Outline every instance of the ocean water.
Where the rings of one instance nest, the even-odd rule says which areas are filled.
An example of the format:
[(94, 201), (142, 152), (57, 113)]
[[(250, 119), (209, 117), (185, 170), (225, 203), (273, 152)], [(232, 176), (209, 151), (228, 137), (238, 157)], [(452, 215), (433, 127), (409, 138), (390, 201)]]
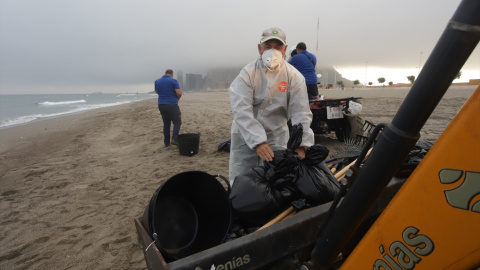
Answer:
[(69, 94), (27, 95), (0, 95), (0, 129), (2, 129), (32, 122), (86, 111), (99, 108), (113, 106), (157, 97), (157, 95), (149, 93), (128, 94), (110, 94), (100, 93), (98, 94)]

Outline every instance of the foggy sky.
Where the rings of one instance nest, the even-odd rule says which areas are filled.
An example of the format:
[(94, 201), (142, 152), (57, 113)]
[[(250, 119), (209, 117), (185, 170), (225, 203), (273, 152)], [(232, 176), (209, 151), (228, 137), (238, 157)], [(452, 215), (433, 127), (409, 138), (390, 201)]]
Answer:
[[(242, 67), (258, 57), (257, 45), (263, 30), (276, 25), (287, 33), (288, 52), (303, 40), (307, 45), (307, 50), (317, 56), (318, 64), (366, 70), (366, 62), (372, 71), (375, 67), (414, 70), (426, 60), (461, 0), (322, 0), (312, 1), (216, 0), (194, 1), (179, 0), (171, 1), (148, 0), (0, 0), (0, 94), (29, 93), (88, 93), (96, 91), (111, 92), (140, 91), (145, 92), (153, 90), (153, 82), (169, 68), (187, 73), (203, 73), (210, 67)], [(480, 77), (480, 54), (478, 47), (462, 70), (463, 74), (468, 74), (467, 68), (473, 70), (474, 77)]]

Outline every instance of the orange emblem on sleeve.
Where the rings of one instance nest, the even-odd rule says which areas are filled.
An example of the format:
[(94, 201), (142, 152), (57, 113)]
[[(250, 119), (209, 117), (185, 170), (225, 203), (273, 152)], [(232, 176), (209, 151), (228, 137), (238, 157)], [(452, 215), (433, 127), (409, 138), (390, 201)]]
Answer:
[(279, 83), (278, 88), (280, 92), (285, 92), (288, 86), (288, 83), (284, 81), (283, 81)]

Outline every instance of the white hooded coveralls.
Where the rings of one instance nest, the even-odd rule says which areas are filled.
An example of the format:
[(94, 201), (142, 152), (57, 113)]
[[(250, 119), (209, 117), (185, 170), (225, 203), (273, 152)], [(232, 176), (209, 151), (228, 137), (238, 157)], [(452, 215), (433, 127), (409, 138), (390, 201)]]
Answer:
[(263, 164), (254, 149), (257, 145), (267, 142), (274, 151), (286, 149), (289, 137), (289, 132), (287, 124), (288, 119), (291, 119), (293, 125), (301, 123), (303, 128), (302, 147), (311, 147), (314, 143), (314, 134), (310, 127), (312, 116), (310, 109), (304, 76), (294, 67), (283, 59), (275, 70), (268, 70), (263, 63), (261, 57), (250, 63), (242, 69), (229, 88), (233, 119), (231, 130), (231, 138), (229, 172), (229, 179), (232, 186), (236, 176), (241, 175), (254, 167)]

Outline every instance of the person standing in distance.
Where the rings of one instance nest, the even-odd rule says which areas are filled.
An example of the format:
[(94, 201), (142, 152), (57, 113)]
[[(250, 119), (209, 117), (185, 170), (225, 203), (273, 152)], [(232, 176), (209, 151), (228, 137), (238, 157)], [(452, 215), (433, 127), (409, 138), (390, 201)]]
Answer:
[(233, 118), (231, 130), (231, 139), (229, 169), (229, 180), (233, 186), (236, 176), (244, 174), (252, 168), (273, 160), (275, 150), (286, 150), (289, 137), (289, 132), (287, 121), (291, 118), (292, 125), (301, 124), (303, 128), (302, 143), (296, 151), (301, 159), (305, 157), (305, 149), (314, 144), (314, 135), (310, 127), (312, 116), (309, 106), (306, 88), (305, 79), (302, 74), (285, 60), (286, 44), (286, 34), (280, 29), (275, 27), (263, 31), (258, 47), (259, 57), (254, 61), (246, 65), (232, 83), (229, 90)]
[[(177, 145), (177, 137), (180, 131), (181, 123), (181, 112), (178, 103), (182, 95), (182, 92), (179, 85), (177, 80), (173, 78), (173, 70), (167, 68), (165, 75), (155, 81), (155, 91), (158, 95), (158, 108), (162, 117), (163, 121), (163, 125), (164, 143), (167, 148), (170, 144)], [(172, 121), (173, 123), (173, 133), (171, 138), (170, 136), (170, 130)]]
[(315, 56), (306, 50), (306, 43), (301, 42), (296, 45), (296, 54), (289, 61), (290, 64), (300, 71), (300, 72), (305, 78), (308, 94), (308, 98), (310, 101), (318, 99), (318, 91), (317, 80), (318, 80), (315, 68), (317, 60)]

